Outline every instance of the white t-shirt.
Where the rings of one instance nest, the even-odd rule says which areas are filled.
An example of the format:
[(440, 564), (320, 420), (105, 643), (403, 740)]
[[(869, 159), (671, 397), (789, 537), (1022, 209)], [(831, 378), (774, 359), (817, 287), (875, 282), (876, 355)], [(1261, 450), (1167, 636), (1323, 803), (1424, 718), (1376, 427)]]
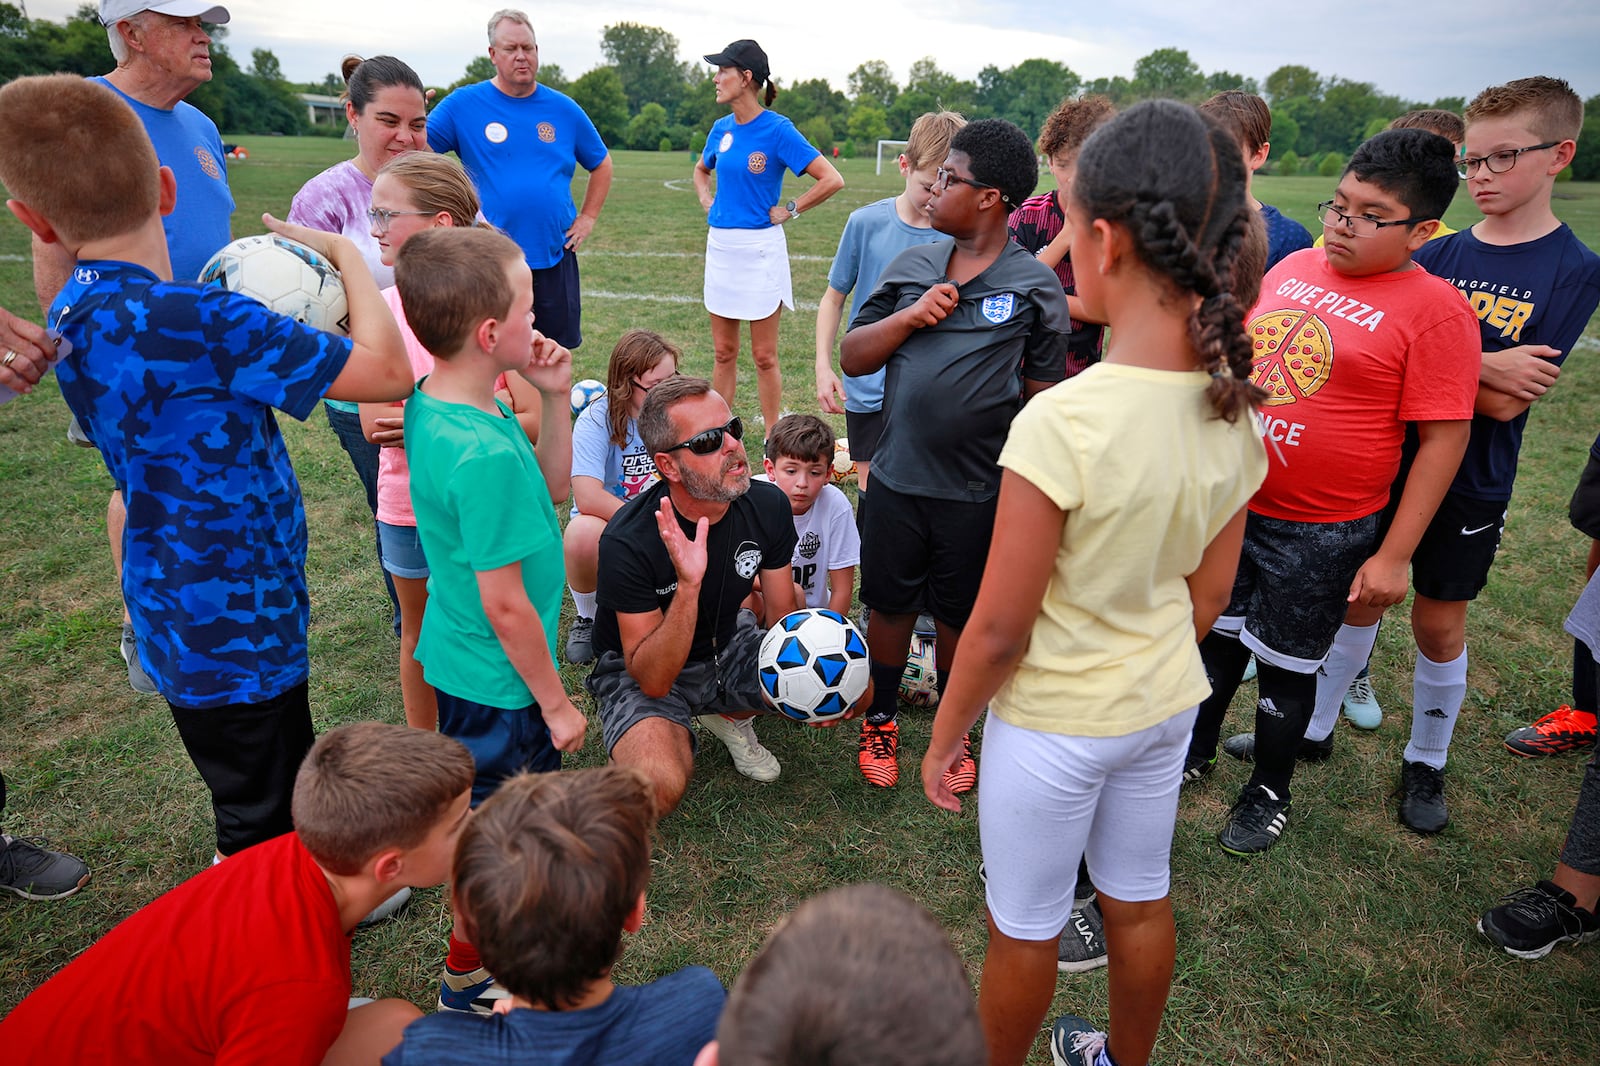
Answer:
[[(824, 486), (815, 503), (805, 514), (792, 516), (798, 538), (791, 562), (793, 579), (805, 592), (803, 607), (824, 608), (829, 607), (828, 571), (860, 564), (860, 541), (849, 499), (841, 490), (831, 484)], [(755, 476), (760, 480), (771, 481), (765, 474)]]

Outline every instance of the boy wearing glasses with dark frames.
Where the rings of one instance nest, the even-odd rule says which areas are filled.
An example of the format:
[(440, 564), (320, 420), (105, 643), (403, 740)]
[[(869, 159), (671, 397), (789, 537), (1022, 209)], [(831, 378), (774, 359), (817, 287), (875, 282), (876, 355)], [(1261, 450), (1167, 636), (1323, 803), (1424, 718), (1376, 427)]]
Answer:
[[(743, 424), (705, 379), (675, 376), (652, 387), (638, 417), (638, 430), (655, 463), (661, 479), (617, 510), (601, 535), (594, 643), (597, 659), (586, 685), (595, 698), (610, 759), (640, 770), (650, 782), (663, 817), (677, 807), (692, 775), (696, 748), (691, 725), (695, 719), (725, 743), (739, 773), (756, 781), (774, 781), (782, 771), (777, 759), (756, 739), (751, 719), (766, 710), (756, 673), (762, 629), (798, 606), (789, 565), (797, 540), (788, 498), (775, 484), (751, 481)], [(741, 608), (758, 573), (765, 593), (764, 620)]]
[[(1409, 561), (1466, 448), (1477, 377), (1477, 342), (1473, 317), (1447, 283), (1416, 267), (1411, 257), (1429, 238), (1456, 191), (1455, 152), (1448, 139), (1410, 128), (1379, 133), (1356, 149), (1331, 201), (1320, 206), (1326, 247), (1295, 252), (1268, 272), (1248, 330), (1257, 353), (1253, 379), (1268, 395), (1256, 418), (1268, 444), (1268, 474), (1249, 506), (1243, 548), (1230, 603), (1200, 647), (1213, 692), (1200, 706), (1183, 778), (1195, 782), (1211, 771), (1223, 720), (1252, 651), (1259, 665), (1255, 733), (1229, 739), (1226, 751), (1256, 764), (1217, 838), (1225, 851), (1241, 856), (1273, 847), (1286, 825), (1290, 808), (1289, 784), (1298, 752), (1325, 758), (1332, 741), (1314, 745), (1304, 739), (1318, 693), (1318, 674), (1351, 603), (1381, 609), (1405, 598)], [(1408, 422), (1420, 439), (1408, 476), (1397, 480)], [(1335, 715), (1351, 675), (1329, 690)]]

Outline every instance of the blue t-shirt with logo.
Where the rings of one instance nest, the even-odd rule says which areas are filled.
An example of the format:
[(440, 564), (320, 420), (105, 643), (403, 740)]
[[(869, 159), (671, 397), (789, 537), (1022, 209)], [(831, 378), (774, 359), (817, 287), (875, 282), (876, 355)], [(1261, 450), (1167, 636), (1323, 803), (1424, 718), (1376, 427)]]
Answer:
[(543, 84), (527, 97), (511, 97), (497, 88), (492, 80), (454, 90), (428, 115), (428, 146), (437, 153), (455, 152), (472, 178), (482, 200), (484, 216), (520, 244), (532, 269), (546, 269), (563, 259), (566, 233), (578, 214), (570, 190), (576, 164), (591, 172), (605, 161), (609, 154), (593, 123), (573, 99)]
[(1277, 263), (1293, 252), (1313, 246), (1313, 240), (1309, 231), (1300, 223), (1284, 215), (1274, 206), (1262, 203), (1260, 213), (1265, 227), (1268, 243), (1266, 270), (1270, 271)]
[[(1527, 344), (1547, 345), (1561, 352), (1552, 361), (1560, 365), (1570, 353), (1600, 301), (1600, 259), (1564, 225), (1536, 240), (1508, 246), (1486, 244), (1466, 229), (1425, 243), (1413, 259), (1430, 272), (1451, 282), (1463, 293), (1479, 320), (1484, 351), (1496, 351)], [(1467, 451), (1450, 491), (1475, 499), (1501, 503), (1511, 498), (1522, 434), (1528, 416), (1526, 411), (1507, 422), (1475, 414)]]
[(717, 173), (716, 194), (707, 218), (710, 227), (727, 229), (761, 229), (771, 226), (770, 209), (779, 203), (785, 168), (799, 176), (822, 153), (801, 135), (788, 118), (766, 109), (748, 123), (739, 124), (731, 114), (714, 122), (701, 157), (702, 164)]
[(231, 241), (231, 214), (235, 205), (228, 184), (222, 144), (216, 125), (194, 106), (180, 101), (171, 111), (152, 107), (129, 97), (103, 78), (94, 78), (120, 95), (140, 119), (153, 144), (160, 164), (173, 170), (178, 193), (175, 209), (163, 219), (174, 279), (194, 280), (210, 257)]
[[(571, 475), (592, 477), (600, 481), (607, 492), (626, 503), (656, 479), (657, 473), (653, 458), (639, 434), (636, 419), (627, 421), (625, 442), (620, 448), (612, 442), (609, 415), (609, 394), (603, 394), (581, 412), (573, 425)], [(579, 513), (575, 505), (572, 512)]]
[[(896, 197), (889, 197), (853, 211), (847, 220), (837, 252), (829, 271), (828, 285), (838, 292), (851, 294), (850, 314), (846, 321), (848, 327), (872, 293), (886, 265), (900, 253), (908, 248), (944, 239), (945, 235), (931, 227), (913, 227), (899, 218), (895, 205)], [(845, 409), (859, 413), (879, 411), (882, 407), (885, 371), (881, 369), (870, 374), (859, 376), (844, 375)]]
[(60, 325), (64, 355), (56, 369), (63, 396), (99, 450), (127, 508), (121, 591), (134, 624), (142, 664), (169, 702), (190, 709), (267, 700), (304, 681), (308, 675), (306, 643), (309, 603), (304, 575), (306, 528), (300, 492), (273, 410), (304, 420), (343, 368), (353, 347), (349, 339), (310, 329), (247, 297), (194, 283), (162, 281), (144, 267), (120, 261), (81, 261), (52, 305), (49, 320)]

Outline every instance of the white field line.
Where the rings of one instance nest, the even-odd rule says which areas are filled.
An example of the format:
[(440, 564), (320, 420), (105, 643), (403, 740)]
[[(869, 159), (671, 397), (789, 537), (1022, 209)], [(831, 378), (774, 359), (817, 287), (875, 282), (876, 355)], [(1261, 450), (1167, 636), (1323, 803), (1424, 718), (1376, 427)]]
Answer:
[[(621, 250), (585, 250), (580, 253), (580, 258), (595, 257), (626, 257), (704, 259), (704, 252), (627, 251)], [(833, 257), (811, 255), (791, 254), (787, 257), (792, 261), (802, 261), (832, 263)]]

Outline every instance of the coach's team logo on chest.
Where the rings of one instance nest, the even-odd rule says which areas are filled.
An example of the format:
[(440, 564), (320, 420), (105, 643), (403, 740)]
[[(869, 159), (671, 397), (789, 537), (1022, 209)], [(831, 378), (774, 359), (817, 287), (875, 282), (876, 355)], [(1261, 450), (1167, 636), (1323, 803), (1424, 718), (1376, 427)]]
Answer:
[(505, 125), (497, 121), (488, 123), (484, 128), (483, 134), (486, 140), (495, 144), (504, 143), (508, 137), (508, 131)]
[(1329, 378), (1334, 358), (1332, 335), (1326, 326), (1314, 313), (1301, 309), (1289, 308), (1258, 315), (1247, 328), (1254, 354), (1252, 381), (1266, 392), (1265, 406), (1292, 404), (1319, 391)]
[(757, 151), (751, 153), (748, 157), (748, 168), (751, 173), (755, 174), (759, 174), (764, 172), (767, 166), (767, 157), (765, 153)]
[(984, 318), (993, 323), (998, 324), (1004, 323), (1012, 317), (1015, 306), (1015, 294), (1007, 292), (993, 295), (984, 298), (981, 304), (981, 312)]
[(750, 541), (744, 541), (739, 545), (734, 554), (734, 568), (739, 577), (747, 580), (753, 578), (759, 569), (762, 556), (759, 546)]
[(538, 137), (541, 142), (550, 143), (554, 142), (556, 138), (556, 132), (554, 126), (548, 122), (540, 122), (537, 127), (537, 133)]
[(727, 152), (731, 147), (733, 143), (733, 134), (731, 132), (725, 132), (719, 142), (718, 153)]
[(201, 170), (210, 178), (222, 180), (222, 172), (218, 163), (204, 146), (195, 146), (194, 153)]

